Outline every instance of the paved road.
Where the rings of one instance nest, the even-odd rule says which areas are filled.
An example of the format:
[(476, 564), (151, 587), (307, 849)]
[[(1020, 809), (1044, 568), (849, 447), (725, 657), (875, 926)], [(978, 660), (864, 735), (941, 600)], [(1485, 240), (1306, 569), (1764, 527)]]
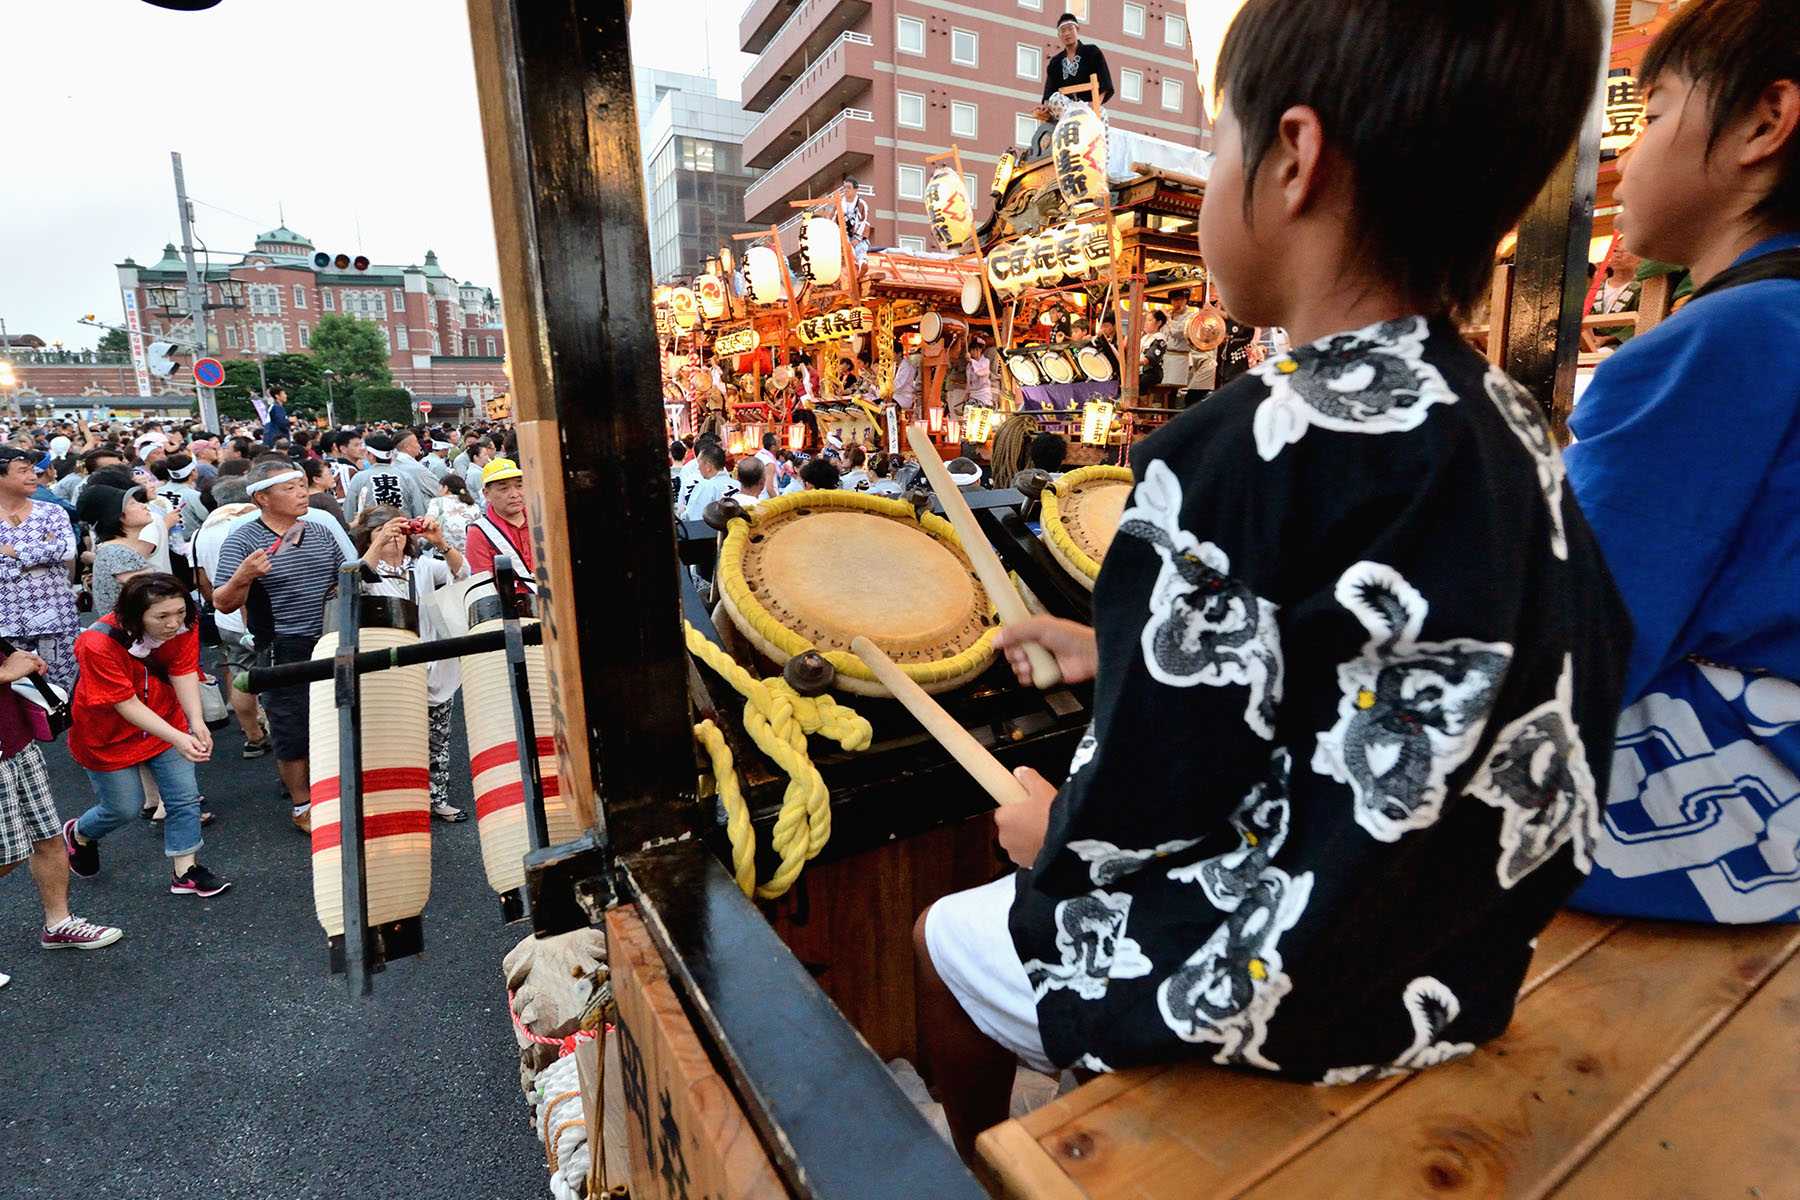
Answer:
[[(278, 799), (272, 759), (242, 761), (235, 722), (217, 735), (218, 757), (200, 770), (215, 821), (201, 859), (236, 885), (211, 901), (169, 895), (160, 837), (148, 823), (120, 830), (103, 842), (103, 871), (92, 880), (72, 879), (73, 911), (124, 928), (122, 941), (96, 952), (41, 952), (34, 937), (42, 912), (23, 866), (0, 882), (0, 967), (15, 978), (0, 994), (0, 1196), (293, 1200), (389, 1196), (529, 1200), (547, 1194), (546, 1177), (520, 1089), (499, 962), (525, 929), (504, 926), (481, 869), (475, 823), (433, 824), (433, 889), (425, 914), (426, 954), (388, 967), (370, 1000), (351, 999), (341, 976), (328, 975), (323, 933), (312, 910), (309, 848)], [(59, 806), (67, 818), (92, 803), (85, 778), (60, 745), (47, 748)], [(453, 802), (469, 810), (470, 783), (459, 715)]]

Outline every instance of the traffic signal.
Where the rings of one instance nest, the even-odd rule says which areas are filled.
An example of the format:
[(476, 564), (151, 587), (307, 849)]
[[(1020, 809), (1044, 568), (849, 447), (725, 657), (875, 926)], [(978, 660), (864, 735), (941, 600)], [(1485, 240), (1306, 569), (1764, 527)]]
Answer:
[(312, 267), (317, 271), (328, 271), (366, 273), (370, 270), (371, 262), (364, 254), (352, 256), (344, 253), (335, 253), (320, 250), (314, 253), (311, 258)]
[(147, 368), (150, 374), (158, 378), (167, 378), (179, 365), (169, 356), (175, 345), (168, 341), (154, 341), (146, 348)]

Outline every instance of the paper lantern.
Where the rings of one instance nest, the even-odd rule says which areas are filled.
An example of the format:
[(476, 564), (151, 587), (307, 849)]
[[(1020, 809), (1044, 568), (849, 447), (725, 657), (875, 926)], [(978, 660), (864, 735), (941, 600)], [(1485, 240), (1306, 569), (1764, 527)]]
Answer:
[(699, 310), (707, 320), (716, 320), (725, 316), (727, 311), (727, 298), (723, 281), (717, 275), (707, 274), (699, 277), (696, 281), (695, 291), (698, 301)]
[[(514, 718), (512, 669), (503, 650), (461, 657), (463, 708), (483, 864), (490, 887), (504, 897), (524, 887), (524, 861), (530, 838), (524, 794), (522, 760)], [(580, 827), (560, 789), (559, 769), (554, 744), (555, 719), (543, 645), (524, 646), (536, 747), (551, 845), (579, 837)], [(500, 631), (499, 600), (491, 578), (470, 588), (465, 595), (470, 634)], [(521, 625), (537, 624), (536, 618), (524, 617)]]
[(812, 283), (827, 287), (835, 285), (842, 275), (842, 244), (839, 227), (835, 221), (820, 217), (807, 218), (802, 227), (800, 247), (802, 272)]
[(960, 444), (962, 440), (962, 429), (961, 422), (955, 419), (947, 421), (945, 432), (947, 442)]
[(930, 405), (927, 409), (927, 418), (929, 431), (934, 435), (939, 433), (942, 429), (945, 416), (945, 411), (942, 406)]
[[(380, 926), (418, 916), (429, 896), (431, 873), (427, 668), (423, 664), (367, 674), (360, 679), (363, 738), (362, 810), (367, 906), (364, 915), (365, 926)], [(339, 720), (332, 680), (310, 684), (312, 848), (315, 912), (329, 938), (343, 936)], [(411, 629), (370, 624), (359, 629), (358, 642), (361, 651), (384, 650), (417, 644), (419, 636)], [(339, 634), (333, 629), (316, 642), (313, 658), (329, 658), (335, 655)], [(365, 607), (365, 622), (374, 620), (371, 610)]]
[(674, 289), (671, 294), (670, 305), (676, 326), (684, 330), (690, 330), (698, 324), (697, 299), (693, 291), (684, 287)]
[(1057, 122), (1051, 138), (1052, 157), (1058, 188), (1067, 203), (1076, 207), (1090, 206), (1104, 201), (1107, 186), (1106, 165), (1106, 129), (1099, 117), (1088, 104), (1072, 104)]
[(1017, 162), (1017, 154), (1010, 148), (1002, 153), (997, 163), (991, 187), (991, 196), (998, 197), (1003, 194), (1011, 178)]
[(977, 443), (984, 443), (990, 439), (993, 433), (995, 413), (992, 409), (976, 405), (965, 406), (963, 415), (965, 423), (966, 440)]
[(782, 273), (780, 259), (774, 250), (765, 246), (752, 247), (746, 256), (745, 264), (747, 276), (748, 295), (755, 303), (768, 304), (777, 302), (783, 298)]
[(947, 164), (939, 164), (933, 173), (925, 191), (925, 200), (931, 225), (940, 243), (948, 250), (958, 250), (974, 237), (975, 229), (973, 208), (963, 178)]
[(1202, 102), (1212, 119), (1216, 121), (1220, 112), (1221, 98), (1214, 87), (1214, 82), (1219, 54), (1228, 29), (1245, 0), (1186, 0), (1187, 23)]
[(804, 424), (795, 423), (788, 426), (788, 448), (793, 451), (798, 452), (804, 447), (807, 428)]
[(1081, 443), (1095, 445), (1106, 445), (1114, 414), (1114, 405), (1106, 401), (1090, 401), (1083, 405), (1082, 418)]

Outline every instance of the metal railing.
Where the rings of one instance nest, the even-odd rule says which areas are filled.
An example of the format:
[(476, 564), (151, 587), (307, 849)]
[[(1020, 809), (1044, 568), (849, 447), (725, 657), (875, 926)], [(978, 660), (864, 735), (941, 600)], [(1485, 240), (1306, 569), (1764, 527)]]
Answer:
[(809, 152), (846, 122), (851, 120), (872, 123), (874, 119), (872, 111), (859, 109), (845, 109), (788, 155), (768, 170), (747, 188), (745, 194), (746, 211), (755, 211), (751, 206), (754, 198), (760, 189), (792, 162)]
[(811, 7), (813, 0), (803, 0), (769, 39), (755, 61), (746, 70), (740, 84), (740, 91), (751, 75), (766, 61), (771, 48), (776, 46), (792, 25)]
[(833, 53), (846, 43), (873, 47), (873, 38), (866, 34), (851, 30), (843, 33), (828, 46), (799, 77), (764, 110), (752, 132), (779, 109), (790, 96), (814, 81)]

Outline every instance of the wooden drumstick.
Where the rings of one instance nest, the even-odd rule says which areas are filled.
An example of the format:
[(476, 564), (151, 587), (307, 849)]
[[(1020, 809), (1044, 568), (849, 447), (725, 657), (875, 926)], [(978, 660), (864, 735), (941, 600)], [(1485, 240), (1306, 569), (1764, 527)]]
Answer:
[(866, 637), (858, 636), (852, 640), (850, 648), (870, 669), (878, 679), (998, 804), (1003, 806), (1028, 800), (1030, 796), (1023, 785), (949, 713), (908, 676), (877, 646)]
[[(921, 424), (910, 424), (907, 430), (909, 444), (929, 480), (975, 571), (989, 595), (1003, 624), (1015, 624), (1027, 620), (1030, 614), (997, 553), (981, 530), (972, 512)], [(1041, 689), (1049, 689), (1061, 683), (1060, 671), (1051, 653), (1038, 643), (1028, 642), (1023, 644), (1031, 663), (1034, 685)]]

